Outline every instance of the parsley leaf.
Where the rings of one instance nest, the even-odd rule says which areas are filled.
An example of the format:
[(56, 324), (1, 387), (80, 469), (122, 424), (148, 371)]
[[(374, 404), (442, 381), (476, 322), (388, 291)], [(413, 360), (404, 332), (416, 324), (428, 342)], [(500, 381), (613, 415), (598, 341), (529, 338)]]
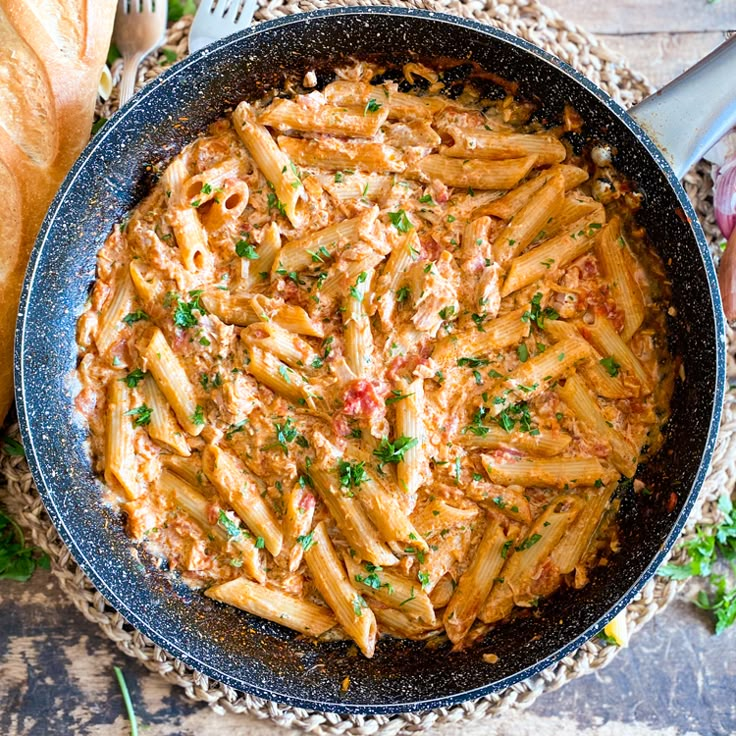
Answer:
[(619, 374), (620, 368), (620, 364), (616, 362), (614, 358), (612, 356), (601, 359), (599, 362), (606, 370), (610, 376), (616, 378)]
[(236, 253), (238, 256), (246, 258), (250, 260), (257, 260), (259, 257), (253, 245), (246, 239), (240, 239), (235, 246)]
[(123, 317), (122, 321), (128, 325), (131, 325), (139, 321), (148, 320), (150, 319), (149, 315), (145, 312), (141, 310), (137, 310), (137, 311), (129, 313), (124, 317)]
[(306, 535), (302, 535), (298, 536), (296, 541), (300, 544), (305, 552), (315, 545), (316, 543), (313, 537), (314, 533), (310, 532)]
[(377, 102), (376, 100), (372, 98), (368, 102), (365, 107), (364, 112), (364, 116), (368, 113), (374, 113), (381, 109), (382, 104)]
[(133, 422), (134, 426), (144, 426), (150, 424), (152, 413), (152, 408), (148, 407), (145, 403), (124, 413), (125, 415), (133, 417)]
[(126, 385), (130, 388), (135, 388), (141, 380), (145, 377), (146, 373), (138, 368), (127, 374), (124, 379), (119, 379), (127, 384)]
[(537, 292), (532, 298), (529, 310), (525, 311), (521, 318), (523, 322), (532, 322), (536, 324), (539, 329), (543, 330), (545, 320), (555, 320), (559, 319), (559, 313), (554, 309), (550, 307), (541, 308), (541, 301), (543, 297), (542, 292)]
[(388, 217), (392, 225), (401, 233), (407, 233), (414, 227), (407, 215), (405, 211), (402, 209), (395, 212), (389, 212)]
[(357, 462), (353, 463), (343, 460), (339, 460), (337, 468), (341, 487), (348, 489), (358, 488), (362, 483), (367, 482), (369, 478), (365, 471), (365, 462)]
[[(19, 525), (7, 514), (0, 510), (0, 579), (26, 582), (37, 568), (50, 569), (50, 562), (48, 556), (36, 547), (30, 547), (26, 545), (23, 532)], [(5, 442), (9, 442), (6, 437)]]
[(388, 463), (397, 464), (403, 460), (405, 452), (418, 444), (417, 438), (411, 438), (404, 436), (400, 436), (393, 443), (384, 437), (378, 447), (373, 451), (373, 455), (379, 459), (379, 469)]

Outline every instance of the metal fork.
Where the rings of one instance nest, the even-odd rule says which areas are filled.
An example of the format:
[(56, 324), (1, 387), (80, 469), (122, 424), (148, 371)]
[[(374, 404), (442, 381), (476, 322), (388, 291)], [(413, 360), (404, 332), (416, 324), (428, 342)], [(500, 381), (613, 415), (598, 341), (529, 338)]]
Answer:
[(142, 60), (162, 43), (166, 29), (168, 5), (168, 0), (118, 0), (118, 4), (113, 33), (113, 40), (123, 58), (123, 71), (120, 89), (120, 106), (128, 101), (134, 93), (137, 71)]
[(202, 0), (193, 20), (188, 41), (189, 52), (192, 53), (217, 40), (228, 36), (249, 26), (257, 6), (257, 0)]

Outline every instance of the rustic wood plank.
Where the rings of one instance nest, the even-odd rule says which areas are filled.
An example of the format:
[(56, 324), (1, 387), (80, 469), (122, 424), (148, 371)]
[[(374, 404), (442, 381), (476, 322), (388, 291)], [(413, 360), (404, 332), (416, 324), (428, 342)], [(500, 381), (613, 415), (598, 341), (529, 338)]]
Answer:
[(604, 0), (593, 0), (584, 3), (579, 0), (545, 0), (546, 5), (554, 9), (568, 20), (575, 22), (594, 33), (623, 35), (658, 32), (683, 33), (722, 31), (736, 28), (736, 2), (732, 0), (722, 0), (710, 3), (705, 0), (619, 0), (612, 2)]
[(620, 53), (627, 61), (630, 67), (645, 75), (655, 88), (660, 88), (705, 56), (723, 41), (723, 34), (715, 32), (692, 34), (649, 33), (640, 35), (603, 35), (599, 36), (611, 49)]

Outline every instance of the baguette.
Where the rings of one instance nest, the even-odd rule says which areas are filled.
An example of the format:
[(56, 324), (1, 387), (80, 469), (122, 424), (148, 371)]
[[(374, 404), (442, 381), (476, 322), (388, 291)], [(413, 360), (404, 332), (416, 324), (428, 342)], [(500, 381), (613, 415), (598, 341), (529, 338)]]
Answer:
[(19, 297), (29, 255), (46, 211), (60, 183), (89, 139), (99, 79), (109, 45), (116, 8), (116, 0), (0, 0), (0, 173), (5, 204), (0, 223), (0, 423), (4, 418), (13, 400), (13, 337)]

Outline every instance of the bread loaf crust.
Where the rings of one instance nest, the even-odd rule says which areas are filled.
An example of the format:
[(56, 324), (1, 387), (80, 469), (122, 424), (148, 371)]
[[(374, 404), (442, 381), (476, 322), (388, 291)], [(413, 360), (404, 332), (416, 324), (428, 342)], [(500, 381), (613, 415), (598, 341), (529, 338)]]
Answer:
[(0, 171), (7, 208), (0, 219), (0, 421), (5, 417), (13, 399), (13, 340), (19, 297), (29, 255), (46, 211), (60, 183), (89, 139), (100, 74), (109, 46), (116, 5), (115, 0), (0, 0), (0, 78), (6, 80), (0, 90)]

